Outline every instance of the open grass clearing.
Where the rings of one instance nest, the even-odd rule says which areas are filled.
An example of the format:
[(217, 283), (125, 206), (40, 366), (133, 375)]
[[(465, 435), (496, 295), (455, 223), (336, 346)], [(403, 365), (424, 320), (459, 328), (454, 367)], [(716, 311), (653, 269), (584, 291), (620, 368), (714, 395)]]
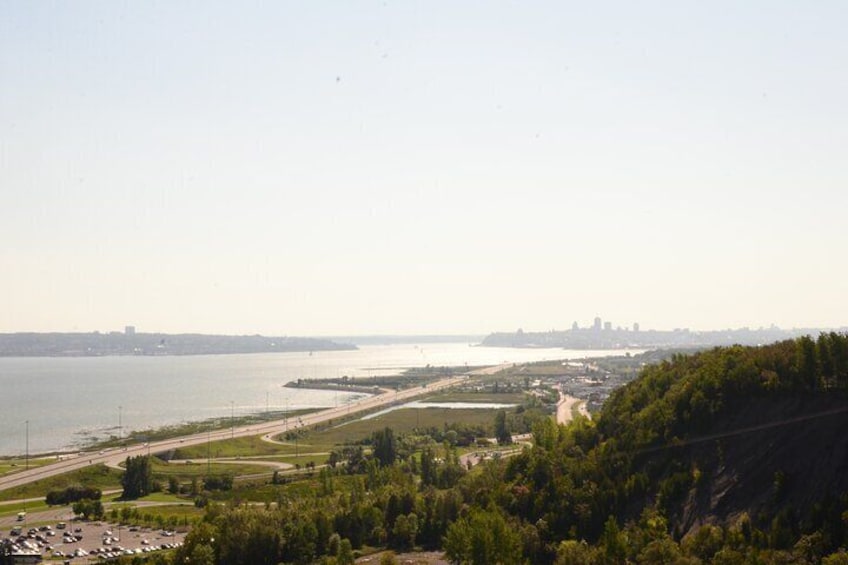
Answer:
[(0, 501), (6, 501), (27, 498), (44, 497), (49, 490), (63, 489), (73, 485), (81, 485), (87, 487), (97, 488), (103, 491), (121, 488), (120, 479), (122, 472), (118, 470), (109, 468), (102, 464), (97, 464), (23, 485), (0, 491)]
[(329, 457), (329, 453), (327, 452), (317, 454), (310, 454), (281, 458), (280, 461), (286, 463), (296, 466), (298, 464), (302, 466), (302, 467), (311, 462), (312, 462), (316, 465), (322, 465), (326, 463)]
[[(139, 498), (132, 502), (151, 502), (176, 504), (189, 502), (177, 495), (159, 491), (161, 492), (155, 492), (143, 497)], [(108, 497), (104, 497), (104, 501), (111, 501), (123, 505), (129, 502), (120, 499), (121, 493), (117, 493)]]
[(174, 454), (175, 459), (205, 459), (209, 453), (213, 458), (217, 458), (276, 455), (283, 455), (296, 452), (294, 445), (282, 445), (262, 440), (258, 435), (214, 441), (209, 444), (200, 444), (177, 449)]
[(274, 470), (269, 466), (238, 462), (232, 463), (224, 463), (202, 460), (189, 460), (170, 463), (166, 463), (154, 458), (152, 464), (153, 476), (158, 477), (175, 477), (179, 480), (185, 480), (189, 481), (194, 478), (204, 477), (208, 475), (218, 476), (223, 475), (230, 475), (235, 476), (268, 472)]
[(28, 468), (40, 467), (51, 463), (55, 463), (57, 459), (53, 457), (45, 457), (36, 459), (30, 458), (28, 463), (25, 458), (4, 458), (0, 459), (0, 476), (8, 475), (26, 470)]
[(519, 404), (525, 400), (525, 393), (502, 393), (484, 392), (462, 391), (448, 391), (423, 398), (419, 401), (423, 403), (434, 402), (451, 402), (482, 403)]
[(43, 500), (39, 502), (35, 502), (31, 501), (26, 503), (25, 505), (20, 502), (0, 504), (0, 517), (13, 516), (24, 510), (29, 513), (47, 510), (50, 508)]
[[(321, 491), (321, 481), (319, 477), (320, 469), (313, 472), (302, 470), (294, 477), (286, 477), (292, 481), (276, 485), (263, 481), (237, 483), (231, 491), (217, 491), (210, 494), (210, 499), (220, 502), (233, 500), (246, 501), (257, 503), (273, 503), (286, 498), (311, 498)], [(353, 481), (361, 478), (361, 476), (339, 475), (332, 478), (334, 493), (351, 492)]]
[(425, 409), (403, 408), (366, 420), (356, 420), (334, 427), (306, 434), (304, 441), (314, 446), (320, 445), (331, 446), (355, 444), (371, 436), (374, 431), (387, 427), (392, 428), (395, 434), (410, 433), (416, 430), (426, 430), (431, 428), (444, 429), (445, 425), (462, 424), (472, 426), (481, 426), (491, 431), (497, 410), (489, 409), (423, 408)]
[(119, 516), (127, 508), (131, 513), (129, 520), (123, 523), (132, 524), (139, 524), (149, 527), (156, 527), (157, 517), (161, 517), (163, 523), (168, 523), (172, 526), (183, 525), (188, 525), (202, 517), (204, 513), (203, 509), (197, 507), (189, 501), (183, 501), (179, 503), (150, 506), (137, 506), (131, 502), (114, 506), (107, 511), (107, 519), (112, 519), (112, 510), (116, 510)]

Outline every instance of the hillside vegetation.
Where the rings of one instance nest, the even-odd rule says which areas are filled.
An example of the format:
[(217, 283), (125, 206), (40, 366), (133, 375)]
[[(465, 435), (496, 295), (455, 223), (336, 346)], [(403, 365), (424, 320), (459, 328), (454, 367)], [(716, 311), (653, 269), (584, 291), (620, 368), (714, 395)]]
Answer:
[[(443, 550), (452, 563), (493, 564), (752, 563), (848, 563), (848, 426), (848, 335), (824, 334), (760, 347), (728, 347), (682, 356), (645, 368), (633, 382), (615, 391), (593, 422), (582, 417), (563, 427), (544, 414), (532, 420), (535, 445), (510, 458), (486, 462), (470, 470), (461, 463), (456, 445), (445, 437), (421, 442), (387, 428), (373, 434), (371, 454), (354, 448), (306, 481), (265, 485), (267, 505), (208, 505), (205, 520), (191, 532), (172, 561), (192, 565), (247, 565), (289, 563), (352, 563), (355, 553), (387, 548), (405, 552), (418, 549)], [(443, 441), (444, 458), (436, 455), (436, 441)], [(169, 557), (154, 557), (156, 563), (169, 563)]]
[[(658, 538), (670, 553), (683, 551), (676, 542), (688, 535), (683, 548), (704, 536), (712, 540), (710, 551), (692, 551), (688, 557), (711, 561), (720, 550), (736, 555), (740, 562), (760, 562), (761, 556), (794, 551), (797, 544), (814, 546), (806, 551), (812, 561), (845, 545), (848, 498), (848, 402), (848, 337), (837, 334), (822, 334), (817, 341), (807, 337), (762, 347), (719, 348), (647, 367), (638, 379), (614, 392), (594, 424), (583, 420), (566, 429), (545, 423), (537, 431), (537, 447), (510, 461), (504, 475), (508, 490), (500, 504), (512, 515), (549, 533), (550, 538), (582, 540), (599, 544), (597, 559), (616, 562), (627, 559), (637, 560), (648, 544), (637, 541)], [(632, 533), (626, 536), (617, 527), (629, 523)]]

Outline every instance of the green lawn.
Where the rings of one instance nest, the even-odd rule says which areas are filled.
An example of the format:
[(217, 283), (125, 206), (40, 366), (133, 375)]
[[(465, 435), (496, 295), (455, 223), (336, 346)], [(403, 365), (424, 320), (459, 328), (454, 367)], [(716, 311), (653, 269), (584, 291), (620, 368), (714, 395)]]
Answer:
[(64, 474), (51, 477), (6, 490), (0, 491), (0, 501), (5, 501), (26, 498), (44, 497), (49, 490), (62, 489), (77, 484), (89, 487), (98, 488), (104, 491), (112, 489), (121, 488), (120, 481), (121, 471), (109, 468), (102, 464), (98, 464)]
[[(7, 503), (5, 504), (0, 504), (0, 517), (12, 516), (24, 510), (24, 505), (21, 503)], [(46, 510), (50, 508), (43, 500), (39, 502), (27, 502), (25, 508), (27, 512), (34, 512)]]
[(436, 394), (422, 399), (421, 402), (468, 402), (514, 404), (520, 404), (524, 401), (525, 397), (524, 393), (504, 393), (459, 391), (449, 392)]
[(189, 521), (195, 518), (200, 518), (204, 515), (204, 510), (196, 507), (192, 504), (182, 504), (180, 505), (171, 505), (147, 507), (141, 508), (140, 511), (143, 514), (151, 514), (154, 516), (161, 516), (167, 520), (173, 516), (178, 518), (180, 521), (187, 520)]
[(481, 409), (426, 408), (422, 409), (407, 408), (397, 410), (366, 420), (358, 420), (316, 432), (309, 433), (301, 442), (301, 449), (323, 446), (329, 448), (339, 445), (348, 445), (356, 443), (371, 436), (374, 431), (387, 427), (392, 428), (396, 434), (412, 432), (416, 429), (425, 429), (433, 427), (441, 429), (447, 424), (456, 423), (471, 425), (480, 425), (488, 429), (492, 429), (496, 410)]
[(203, 444), (180, 448), (175, 451), (174, 458), (179, 459), (205, 459), (210, 451), (212, 458), (224, 457), (278, 455), (284, 455), (295, 451), (294, 446), (286, 446), (264, 441), (259, 436), (250, 436), (231, 439), (227, 439), (213, 442), (209, 445)]
[[(275, 502), (282, 496), (293, 498), (306, 498), (313, 497), (321, 488), (319, 476), (320, 470), (315, 470), (311, 477), (303, 470), (293, 482), (279, 485), (250, 483), (237, 484), (231, 491), (218, 491), (211, 494), (210, 498), (220, 502), (232, 500), (238, 500), (256, 502)], [(333, 477), (334, 492), (350, 492), (352, 481), (357, 480), (356, 476), (342, 475)]]
[(299, 464), (304, 467), (308, 462), (313, 462), (317, 465), (322, 465), (326, 463), (329, 456), (329, 452), (316, 453), (312, 452), (311, 454), (296, 456), (295, 455), (273, 459), (293, 465)]
[(173, 476), (182, 481), (189, 481), (194, 478), (200, 478), (210, 474), (214, 476), (225, 475), (231, 475), (236, 476), (246, 474), (264, 473), (273, 471), (272, 467), (246, 463), (216, 463), (213, 459), (207, 466), (207, 461), (198, 459), (187, 462), (166, 463), (154, 457), (152, 466), (154, 476), (167, 478)]
[[(2, 458), (0, 461), (0, 476), (3, 476), (23, 471), (27, 468), (27, 461), (23, 458)], [(56, 462), (58, 459), (51, 457), (44, 457), (46, 458), (29, 459), (28, 464), (29, 468), (39, 467), (45, 465)]]
[[(141, 501), (167, 503), (177, 504), (186, 502), (186, 500), (176, 495), (163, 492), (155, 492), (136, 500)], [(116, 497), (120, 496), (119, 493)]]
[[(492, 428), (495, 410), (483, 409), (461, 409), (427, 408), (423, 409), (401, 409), (367, 420), (353, 419), (343, 423), (325, 424), (317, 431), (308, 431), (296, 442), (290, 441), (283, 445), (267, 442), (256, 436), (229, 439), (177, 449), (174, 455), (175, 459), (190, 459), (199, 462), (204, 461), (210, 451), (212, 459), (221, 458), (264, 456), (271, 460), (280, 460), (293, 463), (302, 461), (293, 459), (296, 453), (313, 452), (330, 452), (335, 446), (355, 443), (370, 436), (375, 430), (388, 426), (393, 428), (396, 433), (406, 433), (418, 428), (436, 427), (440, 429), (447, 423), (464, 423)], [(520, 393), (508, 394), (446, 393), (427, 398), (433, 401), (446, 401), (520, 403), (524, 396)], [(317, 465), (326, 460), (325, 456), (316, 456), (315, 461)]]
[[(156, 506), (146, 506), (136, 507), (131, 503), (113, 506), (120, 513), (125, 507), (131, 509), (133, 515), (124, 523), (144, 525), (154, 527), (157, 519), (160, 515), (165, 523), (171, 522), (171, 526), (184, 525), (190, 524), (203, 516), (204, 510), (196, 507), (188, 501), (183, 501), (179, 503)], [(112, 509), (110, 508), (106, 514), (107, 520), (112, 520)], [(148, 500), (147, 496), (139, 500)]]

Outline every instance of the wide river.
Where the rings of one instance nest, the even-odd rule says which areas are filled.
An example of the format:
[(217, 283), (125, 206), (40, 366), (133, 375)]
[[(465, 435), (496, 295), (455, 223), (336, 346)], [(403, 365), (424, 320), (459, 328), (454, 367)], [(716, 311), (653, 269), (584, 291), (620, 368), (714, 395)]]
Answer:
[(153, 356), (0, 358), (0, 455), (24, 455), (28, 446), (30, 454), (73, 449), (94, 438), (104, 438), (110, 435), (217, 417), (241, 416), (260, 412), (312, 407), (326, 407), (351, 401), (358, 395), (329, 391), (297, 390), (282, 387), (285, 383), (300, 378), (324, 378), (397, 374), (405, 368), (427, 366), (473, 366), (561, 359), (575, 359), (625, 354), (625, 350), (589, 351), (472, 347), (466, 343), (429, 343), (423, 344), (368, 345), (354, 351), (180, 356)]

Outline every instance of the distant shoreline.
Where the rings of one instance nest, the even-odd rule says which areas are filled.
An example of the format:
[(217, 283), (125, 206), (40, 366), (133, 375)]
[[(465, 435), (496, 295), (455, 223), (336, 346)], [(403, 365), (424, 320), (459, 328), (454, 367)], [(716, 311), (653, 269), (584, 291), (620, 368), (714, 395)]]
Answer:
[(0, 334), (0, 357), (95, 357), (118, 356), (173, 356), (295, 352), (335, 351), (358, 350), (357, 346), (350, 343), (341, 343), (323, 338), (297, 337), (270, 337), (258, 335), (240, 336), (188, 334), (138, 333), (128, 328), (125, 332), (57, 333), (14, 333)]
[(670, 348), (699, 348), (738, 345), (749, 345), (756, 346), (800, 337), (804, 335), (816, 336), (824, 332), (844, 332), (847, 328), (804, 328), (782, 329), (776, 327), (755, 329), (746, 328), (704, 331), (697, 331), (681, 328), (668, 331), (621, 328), (600, 327), (600, 322), (594, 328), (574, 328), (570, 330), (537, 332), (519, 330), (515, 332), (499, 332), (490, 334), (482, 340), (481, 347), (504, 347), (520, 349), (535, 349), (558, 348), (574, 350), (603, 350), (632, 348), (647, 349)]

